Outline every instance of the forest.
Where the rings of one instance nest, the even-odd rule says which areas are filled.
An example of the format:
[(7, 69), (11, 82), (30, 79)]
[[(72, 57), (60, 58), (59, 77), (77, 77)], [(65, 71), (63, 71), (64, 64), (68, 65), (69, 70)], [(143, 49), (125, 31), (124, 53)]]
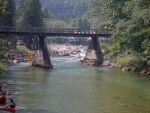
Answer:
[[(114, 32), (108, 42), (101, 43), (101, 48), (105, 50), (104, 55), (106, 57), (115, 57), (115, 61), (121, 65), (130, 67), (134, 71), (141, 71), (145, 74), (150, 73), (150, 0), (76, 0), (78, 1), (70, 0), (26, 0), (0, 0), (0, 26), (7, 26), (30, 27), (36, 27), (59, 28), (80, 28), (84, 29), (91, 28), (95, 28), (99, 30), (99, 31), (106, 30)], [(1, 60), (0, 67), (0, 72), (3, 72), (4, 68), (3, 59), (7, 59), (9, 55), (7, 55), (12, 48), (16, 48), (16, 42), (21, 38), (29, 49), (33, 48), (29, 45), (32, 45), (32, 38), (24, 41), (24, 37), (12, 37), (5, 35), (0, 35), (0, 62)]]
[[(41, 6), (43, 11), (46, 8), (51, 15), (54, 15), (52, 16), (56, 19), (63, 20), (69, 18), (67, 19), (74, 18), (75, 18), (83, 16), (84, 14), (88, 9), (88, 0), (76, 0), (78, 1), (72, 0), (40, 0)], [(19, 0), (15, 0), (16, 6), (20, 5), (19, 4)]]

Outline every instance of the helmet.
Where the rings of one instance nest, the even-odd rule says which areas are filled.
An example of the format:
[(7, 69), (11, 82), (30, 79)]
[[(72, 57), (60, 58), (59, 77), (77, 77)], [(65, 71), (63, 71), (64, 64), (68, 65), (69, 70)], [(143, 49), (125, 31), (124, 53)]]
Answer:
[(9, 98), (9, 100), (13, 100), (13, 98)]

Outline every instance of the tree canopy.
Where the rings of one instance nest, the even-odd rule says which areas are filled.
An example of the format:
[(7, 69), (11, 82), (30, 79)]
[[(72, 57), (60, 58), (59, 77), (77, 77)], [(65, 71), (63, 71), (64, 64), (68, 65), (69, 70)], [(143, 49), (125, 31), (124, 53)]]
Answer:
[[(115, 49), (115, 55), (123, 54), (139, 56), (143, 64), (150, 65), (150, 0), (76, 0), (78, 1), (72, 0), (14, 0), (0, 0), (0, 26), (14, 26), (14, 25), (22, 27), (40, 27), (63, 28), (78, 28), (83, 29), (94, 28), (98, 28), (100, 32), (102, 30), (107, 30), (113, 32), (111, 39), (111, 44)], [(11, 42), (10, 38), (4, 38), (2, 35), (0, 39), (1, 47), (9, 44), (4, 42)], [(33, 38), (29, 38), (24, 40), (29, 49), (30, 44), (32, 46)], [(15, 7), (15, 2), (16, 4), (17, 7)]]
[[(113, 36), (112, 36), (111, 40), (113, 44), (111, 45), (116, 45), (116, 49), (114, 50), (118, 49), (117, 54), (124, 54), (125, 57), (127, 52), (127, 55), (131, 55), (131, 54), (136, 56), (136, 58), (138, 54), (140, 61), (141, 59), (141, 65), (147, 66), (148, 64), (150, 67), (150, 1), (148, 0), (90, 0), (90, 4), (89, 5), (90, 9), (85, 16), (87, 16), (91, 14), (96, 14), (96, 17), (92, 17), (93, 21), (98, 21), (100, 30), (107, 28), (111, 28), (113, 32)], [(97, 25), (94, 26), (97, 27)]]

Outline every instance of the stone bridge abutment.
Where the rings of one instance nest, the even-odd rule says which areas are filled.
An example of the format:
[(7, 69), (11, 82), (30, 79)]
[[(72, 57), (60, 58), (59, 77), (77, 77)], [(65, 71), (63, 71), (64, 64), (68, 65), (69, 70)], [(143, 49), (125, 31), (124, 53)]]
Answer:
[(50, 53), (49, 53), (46, 41), (46, 36), (44, 35), (40, 35), (36, 38), (38, 38), (37, 43), (38, 43), (38, 47), (37, 45), (35, 52), (34, 50), (34, 57), (32, 62), (32, 66), (38, 67), (49, 68), (53, 68), (53, 66), (51, 62), (50, 55)]
[(93, 36), (92, 38), (91, 36), (91, 42), (89, 46), (85, 57), (83, 61), (83, 62), (88, 64), (91, 65), (96, 66), (100, 66), (103, 62), (103, 57), (99, 42), (98, 37), (97, 36)]

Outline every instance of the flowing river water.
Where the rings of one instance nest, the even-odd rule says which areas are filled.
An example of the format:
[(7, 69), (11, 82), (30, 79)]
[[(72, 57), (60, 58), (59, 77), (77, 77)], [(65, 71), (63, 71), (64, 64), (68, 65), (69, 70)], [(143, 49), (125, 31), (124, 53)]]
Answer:
[[(7, 85), (9, 85), (14, 93), (13, 97), (16, 103), (18, 108), (21, 108), (21, 110), (15, 112), (18, 113), (150, 113), (150, 78), (139, 75), (132, 73), (127, 72), (123, 72), (119, 70), (107, 67), (94, 67), (82, 65), (79, 61), (72, 58), (65, 58), (67, 59), (59, 58), (53, 58), (52, 61), (54, 65), (54, 69), (44, 69), (35, 67), (31, 67), (31, 63), (22, 63), (14, 65), (9, 67), (7, 71), (1, 79), (8, 81)], [(9, 113), (6, 111), (0, 111), (0, 113)]]

